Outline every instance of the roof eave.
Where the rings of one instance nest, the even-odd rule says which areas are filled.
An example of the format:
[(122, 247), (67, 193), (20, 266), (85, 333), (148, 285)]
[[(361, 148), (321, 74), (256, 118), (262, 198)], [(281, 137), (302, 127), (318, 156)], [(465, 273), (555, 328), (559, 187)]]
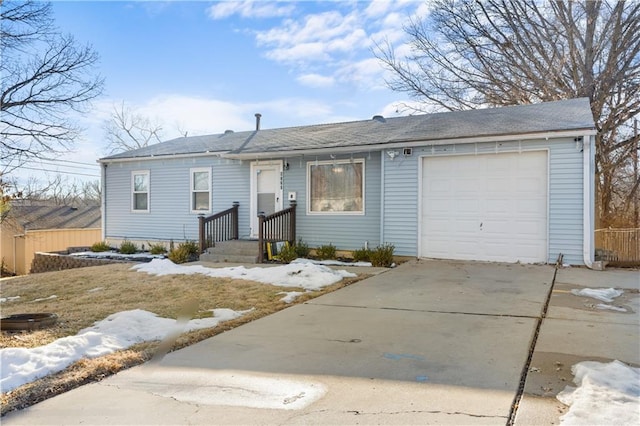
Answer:
[(590, 136), (594, 135), (598, 132), (593, 128), (578, 128), (576, 129), (523, 133), (519, 134), (513, 133), (501, 135), (489, 135), (478, 137), (470, 137), (435, 139), (418, 138), (414, 139), (393, 140), (382, 143), (352, 146), (343, 146), (328, 148), (316, 148), (306, 149), (239, 153), (227, 152), (220, 157), (240, 160), (267, 159), (297, 156), (335, 154), (372, 151), (427, 145), (442, 145), (493, 142), (500, 142), (518, 140), (522, 141), (529, 140), (569, 137)]
[(218, 157), (229, 151), (218, 151), (212, 152), (208, 151), (206, 152), (202, 152), (179, 154), (150, 155), (146, 156), (134, 157), (112, 158), (107, 157), (107, 158), (98, 159), (97, 162), (103, 164), (115, 163), (124, 162), (131, 162), (153, 160), (157, 160), (183, 158), (204, 157), (209, 156)]

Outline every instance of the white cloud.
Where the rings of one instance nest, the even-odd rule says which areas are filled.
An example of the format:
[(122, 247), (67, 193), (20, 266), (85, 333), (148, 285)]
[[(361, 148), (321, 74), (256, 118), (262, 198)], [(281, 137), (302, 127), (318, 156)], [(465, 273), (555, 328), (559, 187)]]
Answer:
[(364, 12), (367, 17), (374, 18), (380, 17), (385, 15), (389, 9), (392, 2), (385, 0), (373, 0), (367, 7)]
[(326, 87), (330, 87), (334, 85), (335, 81), (334, 77), (325, 76), (317, 74), (306, 74), (298, 76), (296, 80), (301, 84), (305, 86), (316, 88)]
[[(326, 87), (336, 83), (353, 84), (370, 89), (376, 89), (384, 86), (384, 71), (371, 51), (374, 44), (388, 42), (393, 46), (401, 46), (407, 37), (402, 27), (416, 10), (424, 11), (424, 7), (417, 2), (385, 1), (376, 1), (365, 3), (359, 2), (341, 3), (332, 10), (297, 16), (291, 16), (282, 21), (280, 25), (261, 31), (254, 31), (256, 42), (264, 51), (265, 58), (291, 67), (291, 73), (299, 74), (295, 81), (308, 87)], [(402, 54), (406, 53), (406, 48), (401, 47)], [(328, 76), (321, 79), (317, 76)]]
[(336, 73), (338, 80), (342, 82), (355, 84), (362, 87), (372, 90), (386, 88), (384, 77), (385, 70), (378, 59), (374, 58), (369, 58), (354, 62), (349, 62), (342, 65)]
[(253, 112), (249, 112), (241, 104), (218, 100), (180, 95), (163, 95), (154, 98), (134, 109), (139, 113), (163, 124), (165, 139), (180, 136), (182, 132), (187, 132), (190, 136), (203, 134), (220, 133), (228, 129), (239, 130), (251, 129), (253, 125)]
[(270, 59), (283, 63), (292, 64), (301, 63), (312, 61), (318, 62), (323, 61), (329, 61), (330, 57), (326, 51), (325, 44), (318, 42), (312, 43), (302, 43), (273, 49), (267, 52), (265, 56)]
[(228, 18), (236, 14), (244, 18), (264, 18), (281, 17), (290, 15), (296, 7), (293, 3), (252, 1), (221, 1), (208, 8), (208, 16), (212, 19), (216, 20)]
[[(359, 27), (358, 18), (355, 13), (344, 15), (337, 11), (331, 11), (318, 14), (308, 15), (301, 21), (287, 19), (282, 26), (262, 32), (257, 32), (256, 40), (259, 45), (274, 49), (266, 56), (277, 61), (288, 63), (303, 59), (310, 61), (327, 61), (329, 53), (339, 51), (343, 52), (364, 47), (368, 43), (365, 31)], [(288, 53), (294, 56), (287, 56)]]

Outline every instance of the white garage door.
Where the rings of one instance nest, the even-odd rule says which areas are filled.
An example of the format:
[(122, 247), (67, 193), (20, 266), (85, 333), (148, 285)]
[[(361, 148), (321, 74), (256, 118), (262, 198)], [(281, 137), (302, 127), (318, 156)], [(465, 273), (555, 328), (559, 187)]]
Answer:
[(452, 259), (534, 263), (547, 261), (547, 151), (534, 152), (433, 157), (424, 157), (422, 165), (422, 183), (420, 253), (422, 257)]

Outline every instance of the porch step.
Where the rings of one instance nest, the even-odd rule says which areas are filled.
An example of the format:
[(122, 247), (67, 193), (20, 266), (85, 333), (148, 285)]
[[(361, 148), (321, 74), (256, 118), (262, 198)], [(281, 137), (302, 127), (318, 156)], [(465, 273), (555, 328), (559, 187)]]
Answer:
[(253, 264), (257, 263), (258, 257), (258, 244), (257, 240), (233, 240), (229, 241), (221, 242), (216, 243), (215, 247), (208, 248), (206, 252), (200, 255), (200, 260), (203, 261), (221, 263), (244, 263)]

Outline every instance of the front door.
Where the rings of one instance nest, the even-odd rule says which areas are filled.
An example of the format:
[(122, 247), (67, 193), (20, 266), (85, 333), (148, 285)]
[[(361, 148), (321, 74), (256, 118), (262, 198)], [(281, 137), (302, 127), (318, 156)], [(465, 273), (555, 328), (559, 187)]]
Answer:
[(251, 236), (255, 238), (258, 236), (258, 214), (262, 213), (269, 215), (282, 209), (283, 204), (282, 199), (282, 161), (270, 161), (268, 162), (256, 162), (251, 164)]

